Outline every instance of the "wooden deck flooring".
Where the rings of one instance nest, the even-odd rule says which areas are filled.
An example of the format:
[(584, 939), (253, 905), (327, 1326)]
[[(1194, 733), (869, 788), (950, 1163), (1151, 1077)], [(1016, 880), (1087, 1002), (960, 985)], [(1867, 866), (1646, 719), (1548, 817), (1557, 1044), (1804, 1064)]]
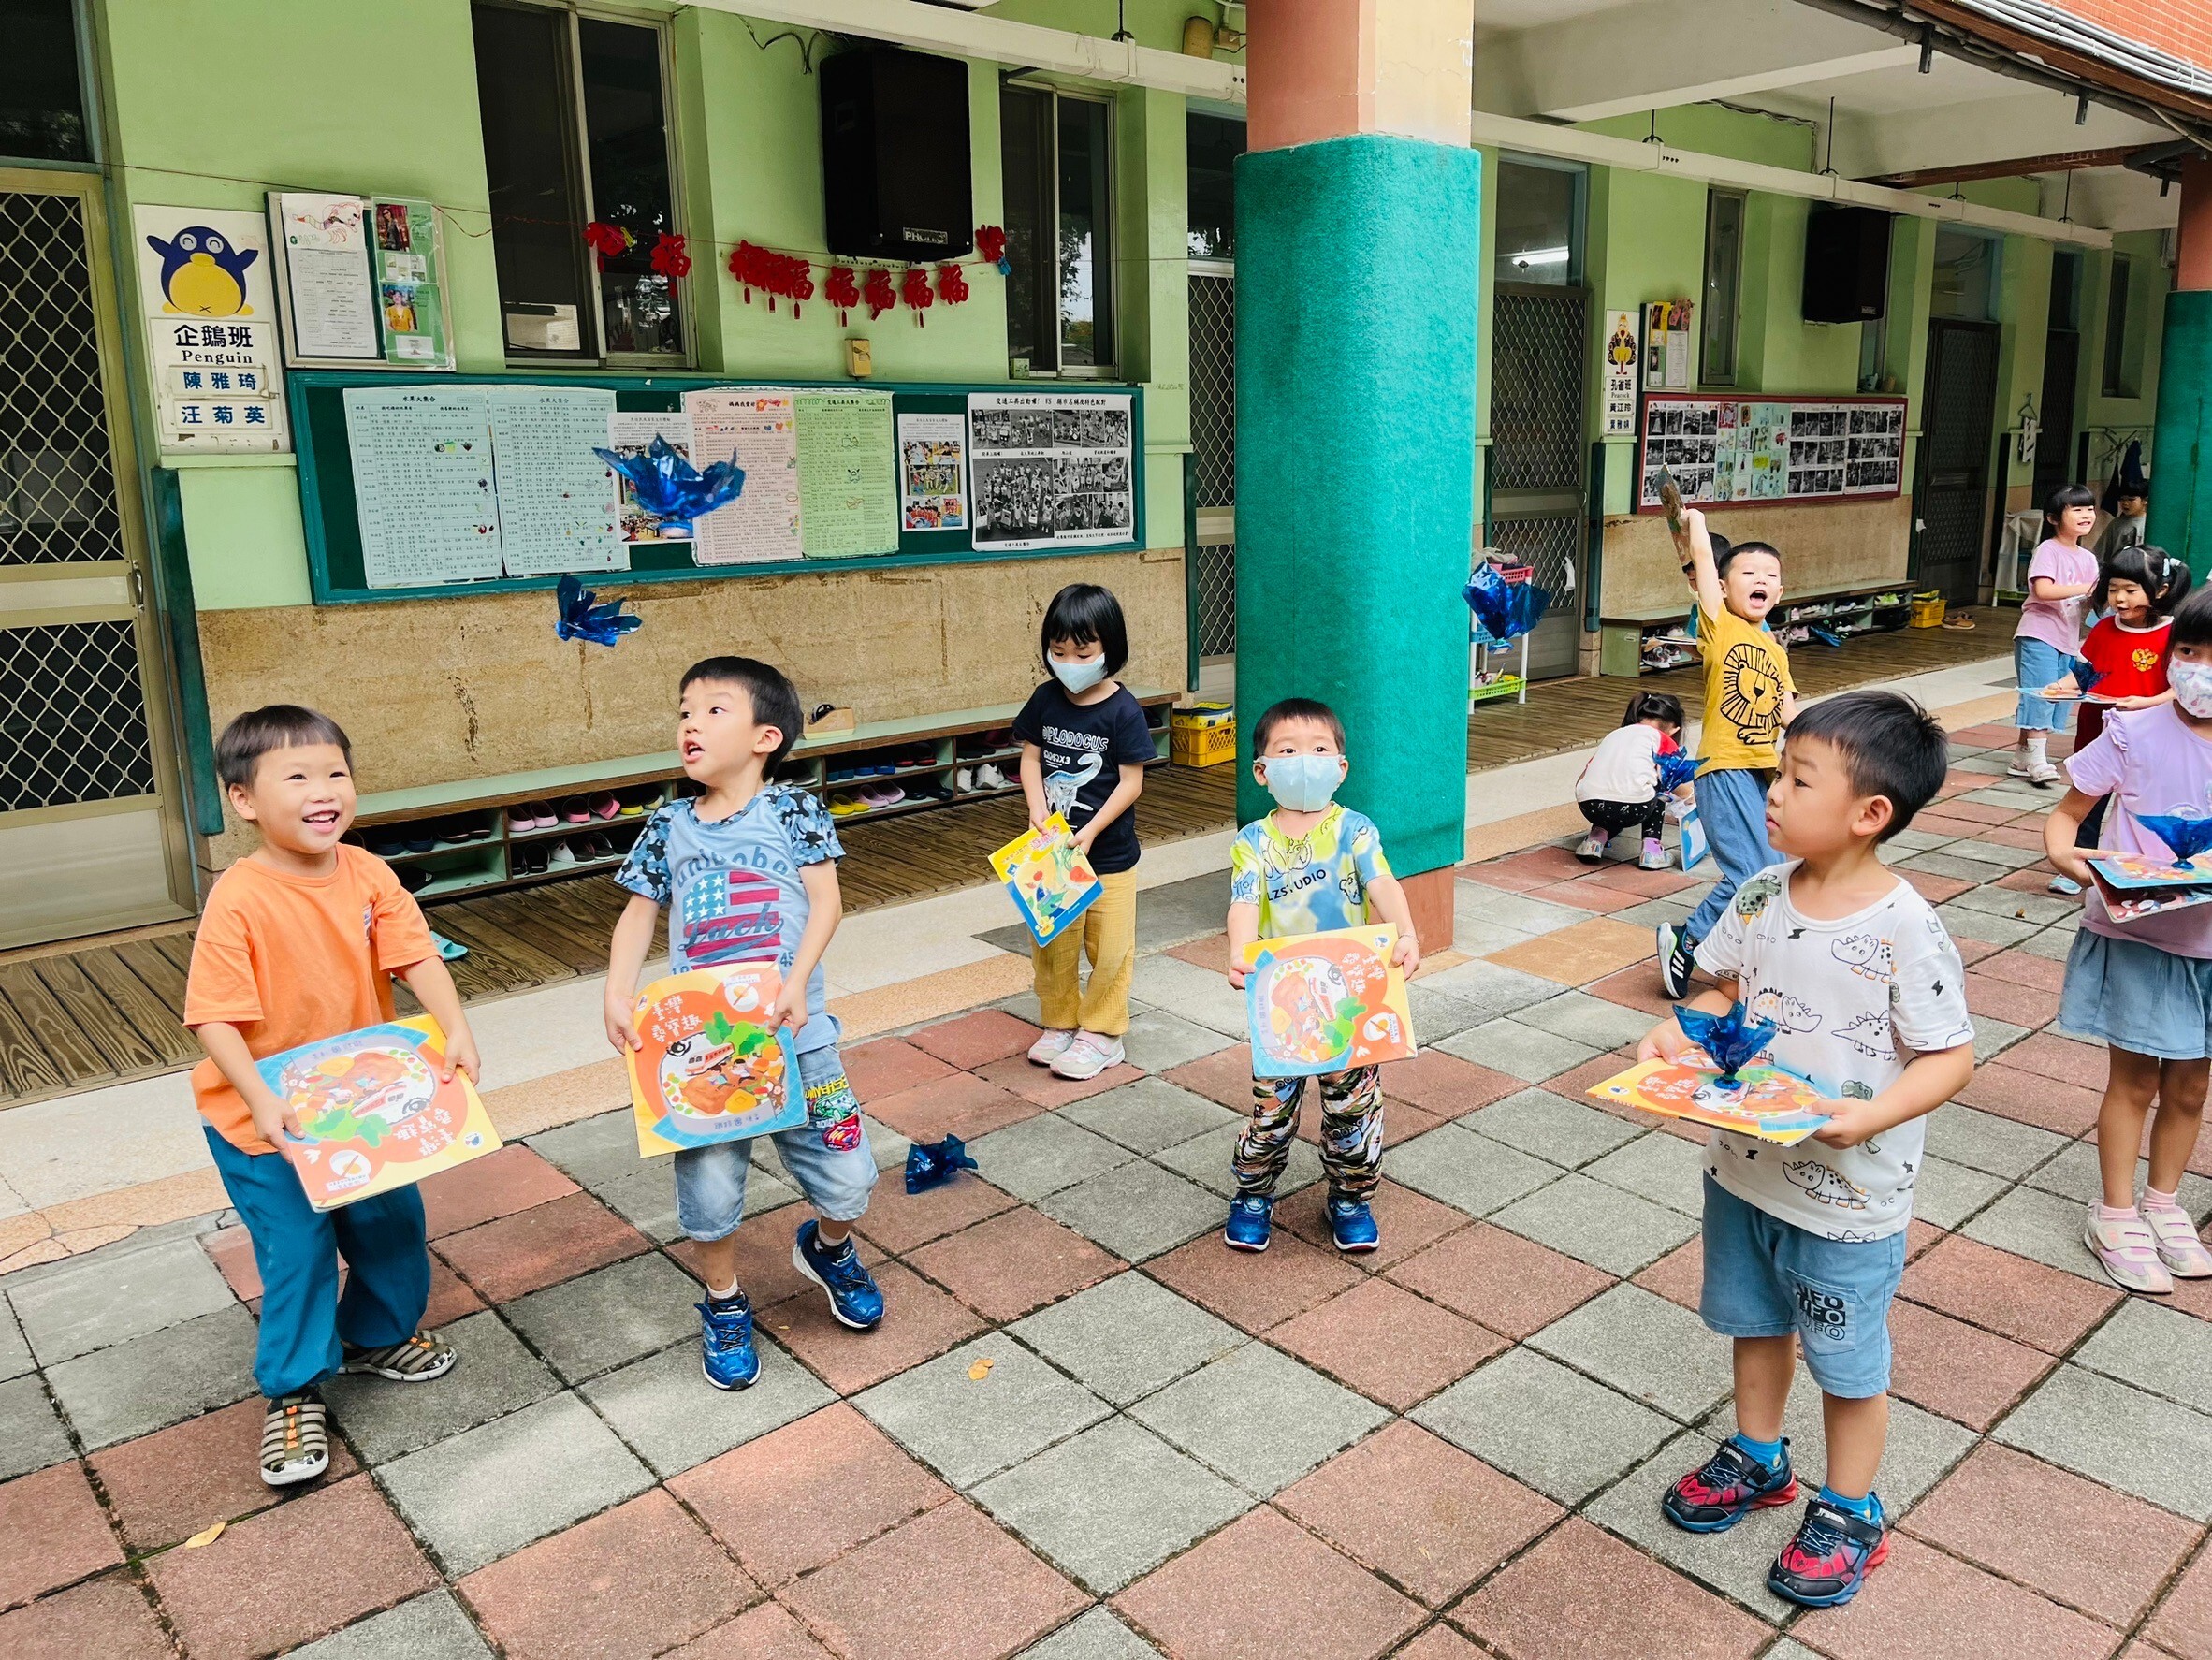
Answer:
[[(200, 1057), (197, 1044), (180, 1024), (193, 925), (183, 924), (73, 948), (36, 948), (0, 954), (0, 1108), (190, 1066)], [(472, 948), (451, 969), (464, 998), (496, 997), (604, 970), (608, 936), (627, 896), (604, 874), (436, 902), (429, 908), (433, 926)], [(998, 797), (850, 827), (840, 878), (848, 910), (858, 911), (975, 885), (992, 851), (1017, 834), (1026, 819), (1018, 797)], [(1549, 681), (1531, 689), (1528, 704), (1478, 705), (1469, 719), (1468, 771), (1480, 771), (1590, 744), (1618, 723), (1630, 689), (1622, 679)], [(1983, 612), (1973, 633), (1925, 630), (1855, 639), (1838, 650), (1798, 649), (1792, 663), (1801, 689), (1812, 694), (2008, 653), (2010, 617)], [(1170, 766), (1153, 769), (1137, 808), (1140, 837), (1156, 845), (1234, 824), (1235, 767), (1222, 764), (1201, 772)], [(1695, 706), (1699, 673), (1692, 668), (1644, 677), (1638, 687), (1673, 692)]]

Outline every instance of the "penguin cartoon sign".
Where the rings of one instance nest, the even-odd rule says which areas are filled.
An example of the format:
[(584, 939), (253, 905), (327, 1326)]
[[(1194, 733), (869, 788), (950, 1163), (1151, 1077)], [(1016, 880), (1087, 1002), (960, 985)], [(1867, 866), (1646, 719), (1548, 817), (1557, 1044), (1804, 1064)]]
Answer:
[(267, 224), (259, 213), (189, 208), (142, 206), (135, 213), (138, 272), (143, 307), (149, 319), (268, 324), (275, 321), (272, 285), (269, 281)]
[(256, 212), (141, 204), (134, 209), (133, 234), (139, 303), (160, 408), (160, 443), (164, 451), (280, 451), (291, 447), (278, 353), (278, 322), (267, 224)]

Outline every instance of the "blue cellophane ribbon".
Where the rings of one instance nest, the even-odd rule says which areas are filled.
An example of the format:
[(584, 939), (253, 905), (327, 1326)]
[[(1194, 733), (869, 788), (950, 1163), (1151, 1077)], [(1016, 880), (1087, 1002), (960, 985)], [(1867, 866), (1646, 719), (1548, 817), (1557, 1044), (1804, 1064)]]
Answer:
[(1695, 757), (1682, 752), (1657, 757), (1659, 788), (1662, 793), (1670, 793), (1684, 783), (1692, 781), (1696, 775), (1699, 763)]
[(910, 1146), (905, 1169), (905, 1187), (910, 1195), (948, 1183), (958, 1171), (978, 1169), (975, 1160), (967, 1154), (962, 1139), (954, 1135), (949, 1135), (936, 1143), (916, 1143)]
[(1751, 1015), (1740, 1001), (1723, 1015), (1686, 1007), (1676, 1008), (1677, 1021), (1686, 1036), (1720, 1069), (1720, 1081), (1734, 1084), (1739, 1069), (1753, 1060), (1777, 1034), (1776, 1024)]
[(585, 589), (574, 575), (566, 575), (558, 582), (556, 633), (561, 640), (579, 639), (611, 647), (623, 635), (642, 626), (642, 617), (625, 612), (626, 598), (599, 603), (595, 590)]
[(2174, 852), (2176, 867), (2185, 866), (2199, 854), (2212, 849), (2212, 817), (2187, 817), (2176, 815), (2137, 815), (2135, 822), (2167, 846)]
[(1488, 561), (1477, 565), (1463, 592), (1478, 623), (1490, 637), (1503, 644), (1535, 630), (1545, 615), (1550, 597), (1550, 592), (1529, 582), (1508, 583)]
[(689, 525), (691, 521), (738, 498), (747, 474), (732, 461), (713, 462), (702, 473), (658, 433), (643, 454), (628, 456), (595, 446), (593, 452), (630, 485), (638, 507), (662, 520), (665, 526)]
[(2086, 695), (2098, 680), (2103, 677), (2103, 672), (2086, 659), (2075, 659), (2071, 671), (2076, 683), (2077, 692)]

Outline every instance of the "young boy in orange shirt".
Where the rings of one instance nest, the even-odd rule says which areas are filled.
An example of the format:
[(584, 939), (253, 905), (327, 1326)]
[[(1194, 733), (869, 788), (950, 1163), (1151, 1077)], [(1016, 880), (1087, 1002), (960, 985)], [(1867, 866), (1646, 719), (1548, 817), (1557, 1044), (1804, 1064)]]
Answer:
[[(319, 1214), (274, 1143), (279, 1133), (299, 1134), (297, 1118), (256, 1071), (257, 1059), (395, 1018), (391, 977), (400, 976), (444, 1032), (447, 1069), (478, 1076), (475, 1042), (420, 910), (383, 860), (342, 841), (357, 808), (348, 738), (332, 720), (308, 708), (278, 704), (239, 716), (217, 740), (217, 772), (234, 812), (259, 831), (262, 844), (214, 882), (196, 939), (182, 1018), (209, 1054), (191, 1077), (211, 1154), (230, 1200), (248, 1230), (263, 1288), (255, 1377), (268, 1403), (260, 1451), (261, 1478), (274, 1488), (313, 1479), (328, 1467), (327, 1428), (316, 1384), (342, 1370), (414, 1384), (443, 1376), (458, 1360), (453, 1348), (419, 1329), (431, 1281), (423, 1200), (411, 1185)], [(338, 1255), (352, 1271), (340, 1296)]]

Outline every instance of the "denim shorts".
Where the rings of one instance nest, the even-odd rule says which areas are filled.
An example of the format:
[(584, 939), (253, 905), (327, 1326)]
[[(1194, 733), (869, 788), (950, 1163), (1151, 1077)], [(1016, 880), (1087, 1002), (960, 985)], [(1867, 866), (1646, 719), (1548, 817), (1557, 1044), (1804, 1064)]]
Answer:
[(2044, 640), (2019, 635), (2014, 640), (2014, 654), (2019, 694), (2014, 725), (2019, 730), (2058, 732), (2066, 730), (2078, 705), (2068, 702), (2054, 702), (2039, 695), (2040, 689), (2074, 672), (2076, 661)]
[(2082, 927), (2067, 959), (2057, 1027), (2070, 1035), (2095, 1040), (2115, 1048), (2164, 1060), (2188, 1061), (2212, 1056), (2212, 960), (2180, 955), (2145, 942), (2113, 938)]
[[(878, 1172), (865, 1129), (858, 1125), (858, 1105), (844, 1079), (844, 1066), (835, 1044), (799, 1053), (797, 1069), (808, 1097), (809, 1123), (771, 1136), (782, 1163), (809, 1203), (826, 1219), (850, 1222), (865, 1214)], [(674, 1156), (677, 1220), (684, 1233), (692, 1240), (712, 1241), (729, 1236), (741, 1223), (755, 1137), (678, 1150)]]
[(1904, 1270), (1907, 1234), (1904, 1230), (1873, 1242), (1832, 1242), (1768, 1214), (1724, 1189), (1709, 1173), (1704, 1180), (1702, 1319), (1710, 1330), (1734, 1339), (1797, 1335), (1807, 1368), (1825, 1393), (1843, 1398), (1867, 1398), (1886, 1392), (1893, 1356), (1886, 1314)]

